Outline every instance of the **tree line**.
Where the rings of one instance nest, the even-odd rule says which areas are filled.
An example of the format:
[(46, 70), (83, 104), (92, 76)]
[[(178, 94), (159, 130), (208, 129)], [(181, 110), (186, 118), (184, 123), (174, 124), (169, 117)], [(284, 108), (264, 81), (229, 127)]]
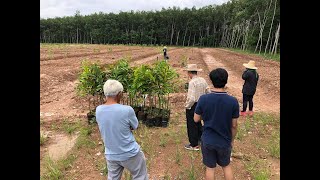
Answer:
[(220, 5), (211, 5), (200, 8), (187, 8), (181, 9), (178, 7), (163, 8), (158, 11), (135, 11), (115, 13), (96, 13), (89, 15), (81, 15), (78, 10), (74, 16), (60, 17), (44, 19), (40, 17), (40, 43), (78, 43), (101, 44), (130, 44), (193, 46), (216, 47), (239, 48), (243, 50), (253, 50), (260, 53), (267, 53), (274, 54), (280, 51), (280, 0), (232, 0)]

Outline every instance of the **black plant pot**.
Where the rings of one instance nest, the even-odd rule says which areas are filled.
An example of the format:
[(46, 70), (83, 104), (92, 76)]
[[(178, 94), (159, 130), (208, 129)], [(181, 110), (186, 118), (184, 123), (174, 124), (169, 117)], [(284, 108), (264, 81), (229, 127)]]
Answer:
[(133, 108), (136, 115), (138, 118), (138, 112), (141, 111), (142, 108), (137, 106), (134, 106)]
[(91, 111), (87, 113), (88, 124), (96, 123), (96, 120), (95, 111)]
[(146, 114), (142, 111), (138, 111), (137, 116), (138, 120), (143, 121), (141, 122), (145, 122), (146, 118)]
[(162, 120), (162, 127), (167, 127), (168, 126), (169, 118), (167, 117), (163, 117)]
[(151, 127), (155, 126), (155, 118), (147, 115), (146, 119), (145, 124), (147, 127)]
[(162, 117), (160, 116), (156, 116), (158, 117), (154, 118), (154, 123), (156, 127), (161, 127), (162, 125)]

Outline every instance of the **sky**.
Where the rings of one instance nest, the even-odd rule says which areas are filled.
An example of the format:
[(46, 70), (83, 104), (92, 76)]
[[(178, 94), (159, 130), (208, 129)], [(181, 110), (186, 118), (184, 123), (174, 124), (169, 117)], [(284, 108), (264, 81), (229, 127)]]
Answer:
[(78, 9), (81, 15), (87, 15), (100, 12), (107, 13), (113, 12), (114, 13), (119, 13), (120, 11), (141, 10), (139, 11), (146, 10), (144, 11), (155, 10), (161, 10), (162, 7), (166, 8), (175, 6), (182, 8), (191, 8), (194, 6), (197, 8), (209, 5), (217, 4), (218, 5), (223, 4), (229, 0), (40, 0), (40, 18), (50, 18), (68, 16), (73, 16)]

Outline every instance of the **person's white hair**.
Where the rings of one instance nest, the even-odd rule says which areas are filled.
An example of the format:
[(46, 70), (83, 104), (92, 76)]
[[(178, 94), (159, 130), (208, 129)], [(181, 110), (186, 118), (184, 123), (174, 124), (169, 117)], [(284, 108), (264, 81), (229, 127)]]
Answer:
[(123, 91), (123, 86), (119, 81), (110, 79), (106, 81), (103, 87), (104, 92), (105, 96), (116, 96), (118, 93)]

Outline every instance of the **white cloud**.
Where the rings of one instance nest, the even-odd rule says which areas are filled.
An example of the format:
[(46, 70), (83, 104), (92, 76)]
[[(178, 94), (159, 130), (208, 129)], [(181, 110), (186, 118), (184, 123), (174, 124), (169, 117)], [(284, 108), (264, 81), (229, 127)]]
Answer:
[(102, 12), (107, 13), (112, 12), (117, 13), (121, 11), (139, 10), (143, 10), (147, 11), (152, 10), (161, 10), (162, 6), (166, 8), (176, 6), (182, 8), (186, 7), (190, 8), (194, 6), (201, 7), (212, 4), (221, 4), (226, 2), (229, 0), (40, 0), (40, 18), (51, 18), (56, 17), (71, 16), (75, 14), (76, 10), (80, 10), (81, 15), (86, 15), (101, 11)]

